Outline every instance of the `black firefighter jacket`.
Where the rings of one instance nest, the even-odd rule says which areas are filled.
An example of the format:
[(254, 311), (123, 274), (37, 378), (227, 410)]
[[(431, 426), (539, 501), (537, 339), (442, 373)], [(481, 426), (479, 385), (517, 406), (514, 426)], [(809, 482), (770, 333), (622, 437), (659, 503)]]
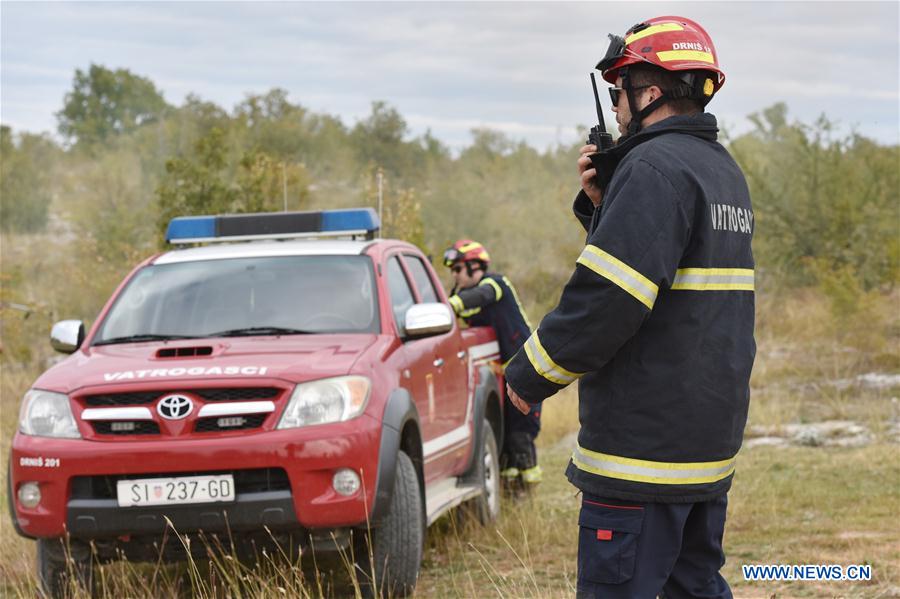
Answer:
[(670, 117), (614, 146), (620, 160), (597, 212), (582, 191), (574, 204), (576, 214), (588, 230), (587, 243), (555, 309), (546, 316), (508, 366), (505, 377), (513, 390), (530, 403), (537, 403), (578, 379), (580, 434), (566, 474), (575, 486), (597, 496), (639, 501), (700, 502), (728, 491), (743, 435), (749, 401), (749, 381), (754, 355), (754, 265), (750, 246), (754, 221), (747, 185), (738, 166), (718, 142), (715, 116), (704, 114)]
[(494, 328), (500, 349), (501, 361), (505, 363), (513, 357), (531, 333), (531, 327), (514, 287), (507, 277), (499, 273), (487, 272), (477, 285), (471, 288), (458, 290), (454, 287), (449, 300), (457, 314), (471, 326), (490, 326)]

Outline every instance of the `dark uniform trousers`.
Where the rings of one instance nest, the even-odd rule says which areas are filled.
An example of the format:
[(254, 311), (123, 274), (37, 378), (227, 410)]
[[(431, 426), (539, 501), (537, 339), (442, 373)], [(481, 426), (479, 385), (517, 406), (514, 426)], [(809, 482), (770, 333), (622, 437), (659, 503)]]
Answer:
[(732, 599), (732, 592), (719, 571), (725, 560), (722, 544), (728, 496), (724, 494), (712, 500), (694, 503), (642, 503), (603, 498), (585, 494), (582, 499), (579, 523), (577, 599), (653, 599), (659, 597), (666, 599)]

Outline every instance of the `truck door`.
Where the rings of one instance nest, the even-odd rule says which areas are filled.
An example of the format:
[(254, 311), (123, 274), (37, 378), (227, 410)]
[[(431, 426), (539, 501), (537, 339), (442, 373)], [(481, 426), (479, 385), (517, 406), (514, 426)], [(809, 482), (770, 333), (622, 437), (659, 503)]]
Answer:
[[(438, 404), (437, 416), (442, 433), (447, 435), (439, 445), (448, 444), (444, 449), (448, 449), (458, 444), (464, 445), (468, 435), (468, 378), (467, 360), (458, 326), (454, 321), (453, 329), (449, 332), (435, 337), (435, 362), (440, 365), (438, 369), (438, 385), (441, 390), (437, 398)], [(403, 258), (408, 271), (411, 275), (420, 302), (444, 303), (430, 269), (419, 256), (412, 254), (404, 254)]]
[(403, 328), (406, 312), (414, 303), (437, 299), (433, 286), (419, 290), (414, 273), (426, 274), (425, 281), (430, 281), (420, 260), (403, 262), (399, 254), (387, 259), (387, 278), (395, 324), (399, 335), (404, 339), (403, 350), (406, 357), (406, 370), (403, 374), (405, 383), (415, 401), (421, 427), (426, 479), (432, 480), (449, 476), (461, 457), (465, 457), (470, 442), (471, 432), (465, 428), (466, 390), (466, 372), (463, 360), (458, 356), (462, 342), (456, 325), (450, 333), (408, 340)]
[(444, 388), (443, 365), (439, 360), (441, 336), (407, 339), (404, 328), (406, 311), (416, 302), (416, 295), (398, 254), (387, 258), (386, 273), (394, 320), (398, 335), (404, 339), (405, 369), (402, 379), (412, 395), (417, 408), (423, 438), (424, 472), (427, 482), (451, 475), (452, 461), (446, 452), (434, 451), (435, 444), (440, 443), (448, 431), (449, 422), (441, 419), (440, 405), (445, 392)]

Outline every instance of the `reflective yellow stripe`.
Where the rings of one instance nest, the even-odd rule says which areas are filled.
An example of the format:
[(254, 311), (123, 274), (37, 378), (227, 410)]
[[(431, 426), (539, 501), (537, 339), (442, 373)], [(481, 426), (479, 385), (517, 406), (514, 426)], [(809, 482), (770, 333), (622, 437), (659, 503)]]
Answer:
[(726, 268), (686, 268), (677, 270), (671, 289), (676, 290), (715, 291), (754, 291), (754, 271), (750, 269)]
[(481, 312), (481, 307), (477, 307), (470, 309), (461, 311), (458, 315), (463, 318), (469, 318)]
[(638, 40), (648, 36), (663, 32), (672, 31), (682, 31), (684, 27), (676, 23), (663, 23), (665, 24), (654, 25), (626, 37), (625, 40), (626, 44), (630, 44)]
[(608, 253), (592, 245), (587, 245), (576, 262), (588, 268), (614, 283), (650, 309), (652, 309), (658, 293), (658, 286), (637, 271)]
[(553, 361), (540, 342), (537, 331), (529, 337), (523, 347), (532, 366), (537, 373), (546, 379), (550, 381), (563, 386), (568, 385), (584, 375), (584, 373), (574, 373), (560, 366)]
[(542, 481), (542, 476), (543, 472), (540, 464), (535, 466), (521, 471), (522, 478), (523, 482), (527, 483), (534, 484), (538, 483)]
[(476, 249), (482, 247), (481, 243), (476, 242), (472, 242), (472, 243), (464, 245), (465, 246), (460, 247), (457, 251), (461, 253), (465, 253), (471, 250)]
[(519, 309), (521, 315), (524, 321), (528, 327), (530, 331), (534, 329), (533, 328), (521, 303), (518, 296), (515, 288), (507, 277), (503, 275), (503, 280), (508, 287), (512, 293), (514, 299)]
[(606, 477), (637, 482), (660, 484), (691, 484), (712, 483), (726, 478), (734, 472), (736, 459), (733, 457), (725, 460), (710, 462), (676, 463), (658, 462), (610, 455), (592, 451), (577, 445), (572, 457), (573, 464), (581, 470)]
[(464, 311), (464, 304), (461, 298), (457, 295), (454, 295), (449, 298), (449, 302), (453, 308), (455, 313), (459, 314)]
[(693, 50), (673, 50), (669, 51), (657, 52), (658, 59), (662, 62), (676, 61), (677, 60), (702, 62), (712, 64), (715, 62), (712, 54), (708, 52)]
[(493, 286), (495, 293), (495, 301), (500, 301), (503, 295), (503, 290), (496, 281), (489, 277), (485, 277), (479, 282), (479, 286), (488, 285)]

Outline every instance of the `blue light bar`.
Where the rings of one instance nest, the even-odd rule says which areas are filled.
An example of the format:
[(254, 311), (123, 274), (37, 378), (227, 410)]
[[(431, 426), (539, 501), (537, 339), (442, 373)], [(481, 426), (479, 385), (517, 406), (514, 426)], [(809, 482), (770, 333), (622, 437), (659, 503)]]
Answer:
[(362, 209), (347, 209), (322, 211), (321, 230), (324, 232), (353, 230), (376, 231), (381, 227), (375, 209), (369, 208)]
[(292, 212), (178, 217), (169, 222), (165, 240), (174, 244), (235, 241), (257, 239), (279, 239), (309, 237), (362, 236), (371, 240), (380, 227), (378, 216), (373, 208), (361, 208), (308, 212)]
[(195, 239), (212, 238), (216, 236), (216, 217), (212, 216), (197, 216), (195, 217), (179, 217), (172, 219), (167, 227), (166, 240), (171, 243), (177, 243), (179, 239)]

